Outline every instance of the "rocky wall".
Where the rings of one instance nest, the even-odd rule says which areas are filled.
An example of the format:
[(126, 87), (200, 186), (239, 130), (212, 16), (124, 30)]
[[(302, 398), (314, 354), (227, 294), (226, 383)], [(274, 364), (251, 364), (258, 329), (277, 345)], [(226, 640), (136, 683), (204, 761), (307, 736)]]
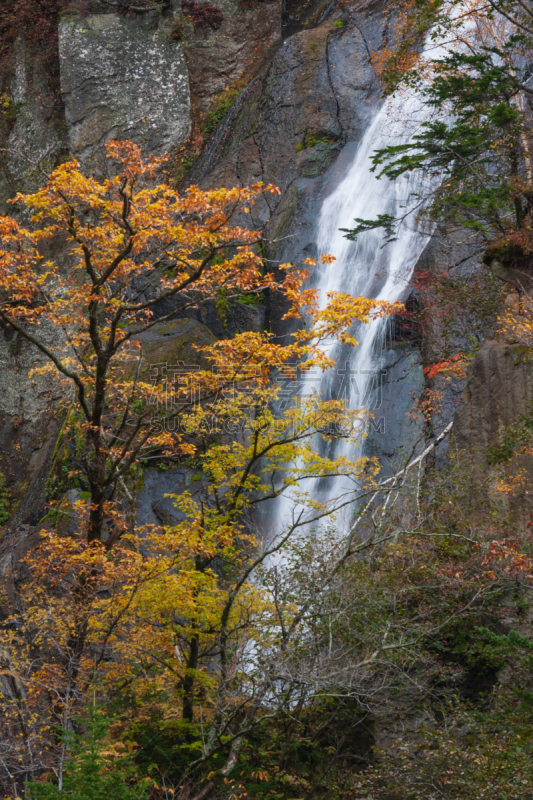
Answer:
[(59, 44), (61, 87), (70, 152), (79, 158), (85, 168), (91, 170), (103, 165), (103, 147), (110, 139), (130, 139), (142, 145), (145, 152), (157, 155), (165, 154), (184, 143), (189, 138), (191, 123), (189, 81), (182, 44), (171, 38), (172, 18), (152, 12), (140, 17), (126, 18), (116, 14), (62, 17), (59, 30)]
[(218, 0), (216, 4), (222, 15), (220, 28), (196, 27), (186, 14), (182, 14), (183, 43), (186, 51), (192, 97), (196, 114), (201, 116), (210, 111), (223, 92), (249, 80), (260, 70), (281, 44), (281, 34), (282, 0)]
[[(281, 191), (280, 197), (257, 202), (252, 211), (250, 224), (264, 229), (270, 263), (301, 263), (303, 259), (316, 256), (316, 223), (323, 200), (340, 182), (351, 165), (359, 141), (381, 101), (381, 92), (368, 56), (389, 41), (389, 8), (387, 3), (371, 2), (335, 9), (317, 26), (298, 32), (285, 40), (272, 61), (243, 93), (211, 143), (184, 182), (199, 182), (201, 186), (224, 185), (245, 185), (259, 180), (277, 185)], [(387, 471), (412, 452), (423, 439), (423, 419), (411, 411), (424, 386), (420, 349), (415, 341), (388, 337), (382, 356), (383, 381), (376, 393), (373, 422), (366, 446), (369, 453), (379, 457)], [(269, 323), (275, 331), (284, 332), (283, 315), (285, 307), (274, 299), (269, 309)]]
[[(5, 201), (19, 191), (28, 191), (40, 185), (49, 171), (62, 160), (75, 154), (86, 169), (102, 169), (105, 162), (104, 145), (111, 138), (131, 138), (143, 145), (146, 153), (163, 154), (178, 146), (188, 137), (191, 123), (188, 73), (182, 45), (170, 37), (172, 19), (154, 13), (127, 18), (114, 14), (67, 15), (61, 19), (59, 34), (61, 92), (54, 77), (47, 72), (39, 54), (19, 38), (15, 44), (11, 60), (13, 68), (4, 80), (14, 121), (3, 124), (4, 154), (1, 159), (0, 202), (5, 209)], [(31, 378), (29, 372), (43, 362), (36, 349), (7, 331), (2, 331), (0, 337), (0, 469), (10, 490), (12, 506), (17, 508), (12, 525), (34, 521), (43, 513), (47, 472), (62, 417), (60, 401), (64, 396), (50, 380)], [(64, 258), (64, 253), (56, 252), (56, 257)]]
[[(269, 261), (297, 263), (316, 255), (315, 226), (322, 199), (339, 183), (352, 161), (358, 143), (382, 98), (370, 61), (370, 54), (387, 45), (391, 36), (391, 4), (386, 0), (336, 5), (309, 4), (306, 20), (313, 23), (282, 40), (282, 2), (220, 0), (223, 21), (217, 29), (195, 29), (176, 1), (172, 13), (152, 12), (127, 16), (106, 13), (68, 14), (62, 18), (59, 34), (61, 74), (61, 97), (51, 86), (37, 59), (20, 40), (16, 47), (16, 67), (9, 86), (21, 107), (9, 135), (10, 152), (2, 185), (4, 197), (40, 178), (16, 153), (31, 153), (41, 167), (75, 153), (89, 170), (103, 167), (103, 145), (111, 138), (132, 138), (142, 144), (147, 153), (163, 154), (180, 148), (191, 131), (191, 106), (206, 112), (225, 89), (255, 74), (183, 183), (194, 181), (203, 187), (247, 185), (260, 180), (278, 185), (282, 194), (255, 203), (248, 223), (264, 230)], [(412, 337), (390, 335), (383, 352), (384, 382), (375, 426), (367, 442), (368, 451), (382, 458), (388, 469), (413, 450), (423, 433), (422, 419), (408, 414), (425, 386), (421, 361), (431, 359)], [(283, 307), (275, 302), (267, 309), (232, 308), (229, 319), (222, 320), (214, 308), (206, 308), (200, 317), (178, 324), (161, 338), (163, 351), (183, 346), (183, 326), (197, 325), (208, 335), (223, 336), (265, 323), (280, 332)], [(7, 396), (0, 410), (4, 414), (0, 432), (6, 451), (16, 445), (16, 419)], [(470, 442), (476, 437), (461, 419), (476, 415), (463, 410), (458, 418), (457, 441)], [(455, 412), (457, 401), (455, 396), (443, 413), (440, 425)], [(479, 404), (491, 415), (486, 398), (469, 401), (467, 392), (463, 403)], [(424, 255), (428, 264), (439, 255), (434, 246)], [(5, 374), (14, 369), (9, 349)], [(28, 464), (32, 456), (27, 446), (22, 446)], [(23, 458), (14, 471), (25, 471)]]
[(6, 92), (15, 118), (12, 125), (4, 125), (3, 137), (0, 130), (0, 141), (5, 149), (0, 158), (0, 209), (4, 209), (6, 200), (18, 191), (30, 190), (41, 183), (44, 175), (67, 153), (67, 137), (61, 100), (43, 64), (22, 39), (18, 39), (14, 46), (12, 57), (13, 69), (5, 81)]
[[(529, 488), (533, 481), (533, 456), (526, 454), (519, 456), (503, 466), (503, 470), (492, 463), (490, 458), (491, 450), (501, 444), (503, 431), (519, 422), (521, 417), (531, 417), (533, 410), (533, 362), (523, 348), (499, 335), (494, 339), (485, 342), (475, 357), (469, 369), (465, 388), (455, 415), (450, 445), (463, 456), (468, 457), (470, 475), (472, 486), (478, 485), (498, 498), (503, 508), (507, 507), (523, 519), (529, 521), (529, 512), (533, 508)], [(509, 495), (498, 490), (498, 479), (504, 477), (513, 485), (512, 502)]]

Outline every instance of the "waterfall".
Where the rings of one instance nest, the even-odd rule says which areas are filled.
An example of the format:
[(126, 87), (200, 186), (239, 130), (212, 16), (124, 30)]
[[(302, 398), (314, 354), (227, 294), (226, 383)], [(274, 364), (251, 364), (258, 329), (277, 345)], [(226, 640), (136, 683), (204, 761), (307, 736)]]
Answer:
[[(318, 289), (321, 307), (326, 305), (328, 291), (336, 291), (392, 302), (404, 299), (416, 264), (432, 232), (427, 223), (422, 227), (417, 220), (417, 209), (423, 206), (423, 197), (438, 185), (439, 178), (415, 172), (393, 181), (384, 178), (378, 179), (372, 169), (372, 156), (375, 150), (410, 141), (421, 125), (437, 112), (423, 104), (420, 97), (413, 89), (400, 88), (384, 103), (372, 121), (358, 147), (351, 165), (338, 185), (323, 201), (317, 223), (315, 240), (319, 254), (330, 254), (336, 259), (332, 263), (318, 267), (309, 281)], [(359, 325), (354, 334), (360, 345), (353, 348), (332, 343), (325, 348), (337, 366), (323, 374), (317, 391), (323, 399), (343, 399), (349, 408), (371, 409), (376, 383), (380, 378), (387, 319), (377, 319), (366, 325)], [(375, 219), (381, 214), (388, 214), (395, 218), (406, 215), (398, 231), (395, 241), (385, 244), (386, 236), (382, 229), (375, 229), (360, 235), (356, 243), (347, 240), (340, 228), (354, 228), (354, 218)], [(339, 495), (351, 489), (338, 478), (334, 479), (309, 481), (305, 488), (311, 496), (330, 503)], [(292, 514), (294, 503), (290, 497), (281, 496), (270, 513), (270, 526), (274, 533), (279, 531)], [(351, 441), (339, 437), (316, 445), (329, 455), (357, 456), (357, 450)], [(450, 50), (450, 43), (432, 43), (429, 56), (433, 59), (441, 58)], [(465, 30), (472, 27), (467, 20)]]
[[(378, 112), (360, 144), (351, 167), (339, 185), (323, 202), (318, 222), (316, 239), (319, 254), (332, 254), (336, 260), (317, 271), (314, 280), (323, 308), (326, 304), (328, 291), (346, 292), (392, 303), (404, 299), (418, 259), (427, 243), (431, 228), (419, 225), (415, 212), (435, 182), (434, 178), (414, 173), (394, 181), (377, 177), (372, 170), (372, 155), (376, 149), (408, 141), (428, 114), (415, 94), (398, 93), (390, 98)], [(383, 318), (358, 327), (354, 332), (359, 346), (353, 347), (330, 344), (328, 354), (336, 363), (336, 367), (323, 374), (319, 392), (324, 399), (333, 397), (343, 400), (350, 409), (360, 408), (370, 412), (383, 375), (382, 366), (383, 346), (389, 321)], [(384, 213), (396, 218), (410, 211), (398, 230), (395, 241), (386, 244), (384, 229), (375, 229), (360, 235), (355, 243), (348, 240), (340, 229), (355, 227), (354, 218), (373, 219)], [(355, 456), (354, 445), (341, 437), (328, 445), (338, 455)], [(327, 500), (335, 488), (335, 480), (321, 488), (322, 499)]]
[[(431, 180), (414, 174), (393, 182), (385, 178), (378, 179), (372, 169), (372, 155), (376, 149), (409, 140), (425, 117), (423, 108), (416, 96), (397, 92), (381, 107), (360, 143), (350, 167), (337, 187), (322, 203), (316, 230), (316, 242), (319, 254), (330, 254), (336, 258), (332, 263), (317, 267), (309, 280), (318, 290), (320, 307), (326, 307), (328, 292), (333, 291), (393, 302), (403, 299), (417, 261), (428, 240), (428, 229), (422, 230), (412, 214), (400, 227), (396, 240), (384, 246), (385, 235), (382, 229), (375, 229), (360, 235), (356, 242), (350, 242), (339, 228), (354, 228), (354, 218), (374, 219), (380, 214), (389, 214), (394, 217), (413, 209), (421, 201), (414, 195), (421, 195), (430, 188)], [(364, 408), (370, 412), (377, 381), (381, 380), (382, 345), (388, 323), (387, 319), (376, 319), (365, 325), (359, 325), (354, 332), (359, 345), (355, 347), (343, 346), (333, 342), (324, 347), (337, 366), (323, 373), (319, 386), (310, 383), (300, 391), (300, 396), (316, 391), (324, 399), (334, 398), (343, 400), (349, 408)], [(326, 480), (316, 479), (304, 488), (325, 503), (351, 488), (340, 478)], [(339, 437), (316, 445), (330, 455), (358, 456), (351, 440)], [(281, 527), (291, 514), (293, 506), (290, 497), (280, 497), (270, 518), (275, 530)]]

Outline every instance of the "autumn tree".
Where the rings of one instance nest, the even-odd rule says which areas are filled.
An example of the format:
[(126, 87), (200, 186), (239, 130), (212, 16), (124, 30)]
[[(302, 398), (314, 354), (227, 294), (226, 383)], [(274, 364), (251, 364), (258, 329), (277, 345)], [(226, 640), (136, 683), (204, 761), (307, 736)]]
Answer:
[[(265, 266), (255, 247), (261, 234), (228, 221), (238, 207), (244, 214), (261, 193), (278, 191), (273, 186), (203, 192), (191, 186), (183, 197), (167, 186), (148, 184), (158, 161), (144, 165), (135, 145), (110, 143), (108, 154), (118, 162), (118, 175), (101, 182), (82, 175), (75, 161), (57, 167), (43, 189), (31, 195), (16, 195), (14, 207), (25, 207), (33, 214), (31, 230), (7, 215), (1, 218), (0, 280), (5, 299), (0, 311), (0, 320), (36, 347), (48, 361), (43, 371), (53, 371), (74, 393), (75, 414), (72, 423), (80, 440), (75, 470), (91, 497), (86, 541), (112, 544), (124, 529), (115, 513), (121, 497), (129, 497), (125, 481), (133, 467), (156, 453), (170, 457), (194, 454), (194, 445), (180, 433), (169, 432), (169, 421), (181, 416), (183, 430), (195, 431), (204, 417), (215, 414), (219, 427), (228, 415), (248, 420), (250, 407), (267, 412), (272, 371), (297, 358), (305, 360), (304, 369), (331, 366), (319, 346), (325, 338), (337, 335), (345, 342), (356, 343), (349, 331), (355, 320), (365, 322), (374, 314), (392, 313), (398, 306), (345, 295), (330, 296), (327, 308), (320, 310), (314, 290), (302, 289), (308, 273), (281, 264), (279, 281)], [(207, 369), (191, 376), (171, 409), (154, 419), (154, 405), (165, 409), (169, 381), (163, 375), (151, 382), (142, 369), (142, 334), (161, 323), (212, 302), (257, 296), (268, 290), (282, 292), (292, 305), (286, 317), (307, 315), (311, 323), (299, 329), (288, 347), (275, 344), (272, 334), (247, 332), (204, 349), (204, 354), (224, 376)], [(38, 249), (46, 242), (64, 234), (71, 248), (66, 266), (58, 259), (46, 259)], [(235, 503), (257, 480), (250, 468), (245, 475), (250, 482), (237, 491)], [(303, 425), (304, 434), (292, 427), (294, 441), (309, 438), (310, 425)], [(259, 413), (255, 411), (255, 423), (261, 433), (270, 429)], [(47, 327), (58, 332), (53, 345), (43, 332)], [(171, 306), (165, 313), (153, 314), (164, 301)], [(325, 412), (334, 415), (340, 410), (330, 403)], [(258, 463), (274, 444), (265, 453), (259, 448), (254, 460)], [(290, 454), (285, 453), (279, 462), (291, 465)], [(274, 497), (284, 489), (273, 488)]]
[[(127, 142), (107, 146), (117, 174), (101, 182), (82, 174), (76, 161), (59, 166), (39, 192), (15, 197), (13, 207), (31, 212), (31, 228), (10, 215), (0, 218), (0, 280), (4, 301), (0, 309), (1, 323), (29, 341), (46, 359), (45, 371), (51, 371), (63, 385), (67, 435), (75, 442), (69, 471), (83, 491), (75, 509), (78, 518), (76, 536), (65, 539), (48, 529), (42, 545), (30, 560), (30, 577), (21, 590), (10, 626), (3, 632), (5, 727), (26, 753), (17, 769), (25, 778), (66, 755), (54, 750), (50, 733), (57, 721), (67, 730), (89, 691), (104, 685), (134, 686), (141, 699), (154, 679), (181, 699), (183, 723), (193, 725), (199, 701), (212, 721), (209, 742), (197, 766), (207, 765), (216, 753), (226, 752), (230, 772), (243, 737), (277, 683), (276, 668), (287, 644), (279, 643), (279, 616), (267, 590), (261, 592), (249, 581), (252, 574), (300, 531), (345, 507), (376, 477), (377, 465), (366, 457), (330, 459), (318, 455), (313, 444), (317, 435), (361, 438), (362, 412), (346, 410), (339, 401), (306, 400), (277, 417), (272, 406), (278, 391), (271, 378), (276, 371), (298, 360), (302, 370), (332, 366), (320, 344), (333, 336), (353, 345), (352, 324), (397, 311), (398, 306), (333, 293), (322, 308), (313, 290), (303, 288), (307, 273), (285, 264), (278, 268), (279, 279), (266, 266), (257, 247), (261, 234), (230, 221), (237, 211), (244, 216), (260, 193), (278, 191), (273, 187), (203, 191), (191, 186), (184, 195), (154, 181), (158, 160), (143, 164), (139, 148)], [(149, 381), (143, 359), (143, 335), (156, 325), (208, 304), (268, 293), (280, 292), (290, 304), (287, 316), (300, 320), (289, 344), (280, 345), (269, 332), (244, 332), (201, 349), (208, 366), (171, 385), (164, 375)], [(136, 475), (153, 455), (170, 463), (194, 457), (203, 477), (200, 491), (175, 498), (184, 515), (183, 523), (156, 530), (141, 530), (135, 521), (134, 490)], [(291, 490), (297, 491), (292, 515), (263, 549), (245, 518), (253, 506)], [(352, 481), (353, 489), (328, 506), (305, 493), (305, 479), (339, 475)], [(241, 662), (254, 640), (271, 656), (256, 663), (254, 679)], [(359, 542), (352, 531), (339, 555), (340, 563), (358, 553)], [(293, 614), (289, 639), (300, 631), (308, 603)], [(67, 258), (49, 257), (44, 252), (61, 241), (68, 247)], [(207, 451), (198, 450), (195, 435), (208, 427), (211, 437)], [(9, 741), (4, 755), (13, 773), (18, 756), (11, 758)], [(243, 434), (227, 437), (228, 421)], [(166, 404), (169, 390), (178, 402)], [(235, 724), (240, 735), (225, 734)]]

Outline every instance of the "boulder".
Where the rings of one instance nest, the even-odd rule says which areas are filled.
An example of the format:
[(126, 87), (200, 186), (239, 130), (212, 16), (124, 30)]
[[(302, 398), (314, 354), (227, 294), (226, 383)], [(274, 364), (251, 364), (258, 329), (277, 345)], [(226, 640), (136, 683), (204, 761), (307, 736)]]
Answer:
[(143, 472), (143, 484), (136, 497), (137, 505), (137, 522), (139, 526), (152, 525), (176, 525), (187, 517), (170, 495), (178, 496), (187, 490), (194, 497), (203, 491), (207, 483), (201, 472), (182, 467), (178, 467), (165, 470), (149, 469)]
[(187, 66), (181, 44), (171, 38), (172, 17), (166, 18), (155, 12), (139, 17), (127, 18), (114, 14), (63, 17), (59, 31), (59, 47), (61, 70), (61, 91), (64, 103), (70, 151), (78, 157), (86, 169), (101, 169), (104, 162), (103, 147), (111, 139), (129, 139), (143, 145), (145, 152), (157, 155), (165, 154), (188, 139), (191, 124), (189, 88)]
[(138, 337), (142, 344), (143, 360), (143, 376), (147, 375), (153, 365), (165, 363), (170, 367), (180, 364), (205, 367), (205, 362), (194, 346), (201, 347), (211, 344), (214, 340), (212, 333), (203, 325), (195, 320), (186, 318), (158, 323)]

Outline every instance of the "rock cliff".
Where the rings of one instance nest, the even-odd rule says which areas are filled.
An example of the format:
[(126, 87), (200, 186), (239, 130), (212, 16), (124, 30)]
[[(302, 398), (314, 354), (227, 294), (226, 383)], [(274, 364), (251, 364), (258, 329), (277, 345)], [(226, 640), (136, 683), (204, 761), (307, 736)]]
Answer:
[(171, 38), (172, 19), (149, 13), (140, 18), (125, 18), (115, 14), (83, 16), (64, 16), (59, 27), (59, 49), (62, 99), (64, 103), (69, 149), (89, 171), (102, 166), (103, 144), (112, 139), (129, 139), (142, 144), (147, 152), (157, 155), (168, 154), (172, 148), (182, 145), (189, 138), (191, 123), (189, 82), (182, 44)]
[[(13, 48), (11, 64), (1, 80), (16, 112), (4, 129), (0, 199), (3, 203), (18, 190), (37, 185), (45, 172), (66, 157), (76, 156), (89, 171), (105, 169), (104, 145), (110, 138), (130, 138), (142, 144), (146, 153), (177, 157), (227, 90), (243, 89), (181, 183), (184, 188), (192, 181), (203, 187), (246, 185), (260, 180), (278, 185), (282, 194), (255, 205), (250, 223), (264, 230), (267, 257), (274, 263), (297, 262), (317, 254), (313, 230), (321, 201), (338, 183), (351, 162), (356, 146), (381, 100), (380, 90), (371, 65), (370, 54), (387, 45), (393, 35), (394, 6), (387, 0), (365, 2), (282, 4), (280, 0), (220, 0), (218, 23), (203, 28), (195, 23), (193, 2), (120, 15), (95, 4), (84, 14), (69, 7), (60, 22), (58, 30), (60, 81), (54, 84), (36, 52), (20, 36)], [(61, 418), (52, 386), (33, 384), (27, 373), (38, 360), (33, 350), (4, 334), (1, 339), (2, 387), (0, 394), (0, 437), (3, 452), (2, 465), (17, 508), (17, 522), (35, 521), (44, 508), (44, 484)], [(455, 442), (463, 448), (484, 450), (498, 435), (499, 427), (528, 409), (533, 385), (530, 367), (516, 359), (509, 346), (492, 342), (484, 346), (475, 360), (457, 420)], [(424, 389), (421, 352), (417, 338), (391, 335), (392, 343), (383, 359), (388, 376), (377, 414), (378, 420), (366, 446), (392, 469), (402, 455), (411, 452), (426, 431), (420, 415), (405, 416)], [(268, 324), (278, 331), (283, 309), (276, 306), (254, 312), (241, 307), (229, 322), (221, 322), (213, 308), (193, 323), (203, 335), (227, 336), (231, 330), (258, 324), (266, 312)], [(182, 323), (159, 343), (164, 351), (184, 345)], [(456, 410), (453, 402), (444, 416)]]

